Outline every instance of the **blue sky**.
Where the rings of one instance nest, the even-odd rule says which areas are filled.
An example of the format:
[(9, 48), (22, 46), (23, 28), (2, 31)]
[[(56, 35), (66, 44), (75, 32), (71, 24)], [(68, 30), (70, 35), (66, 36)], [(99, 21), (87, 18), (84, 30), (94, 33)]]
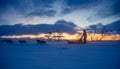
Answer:
[(64, 20), (75, 23), (77, 25), (83, 27), (93, 24), (99, 23), (108, 24), (113, 22), (116, 21), (120, 20), (120, 4), (120, 0), (0, 0), (0, 25), (12, 25), (20, 23), (25, 24), (53, 24), (57, 21), (60, 20)]

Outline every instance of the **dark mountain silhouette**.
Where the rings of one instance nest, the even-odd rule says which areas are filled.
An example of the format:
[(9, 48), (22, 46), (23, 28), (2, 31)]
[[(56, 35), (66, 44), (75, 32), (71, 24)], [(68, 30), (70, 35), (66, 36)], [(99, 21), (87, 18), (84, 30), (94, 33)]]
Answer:
[(64, 21), (65, 20), (60, 20), (58, 21), (54, 24), (44, 24), (30, 25), (24, 25), (20, 24), (12, 25), (4, 25), (0, 26), (0, 36), (7, 35), (16, 35), (31, 34), (37, 34), (41, 33), (56, 32), (66, 32), (72, 34), (76, 32), (74, 28), (77, 26), (74, 24), (75, 23)]
[(120, 30), (120, 20), (118, 21), (116, 21), (110, 24), (108, 24), (106, 25), (107, 29), (108, 29), (112, 31), (116, 31)]
[(93, 25), (88, 26), (87, 29), (96, 30), (103, 29), (101, 28), (106, 27), (106, 29), (112, 32), (115, 31), (113, 32), (120, 31), (120, 20), (118, 21), (116, 21), (109, 24), (104, 25), (101, 23), (100, 23)]

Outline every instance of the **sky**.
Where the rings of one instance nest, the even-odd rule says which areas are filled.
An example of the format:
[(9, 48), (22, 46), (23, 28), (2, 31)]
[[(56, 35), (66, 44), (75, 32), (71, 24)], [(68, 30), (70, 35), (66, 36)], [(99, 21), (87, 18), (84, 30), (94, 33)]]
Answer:
[(60, 20), (64, 20), (70, 22), (72, 22), (77, 25), (81, 27), (85, 27), (89, 25), (100, 23), (104, 24), (108, 24), (117, 21), (119, 21), (120, 19), (120, 0), (0, 0), (0, 25), (12, 25), (21, 23), (22, 24), (53, 24)]

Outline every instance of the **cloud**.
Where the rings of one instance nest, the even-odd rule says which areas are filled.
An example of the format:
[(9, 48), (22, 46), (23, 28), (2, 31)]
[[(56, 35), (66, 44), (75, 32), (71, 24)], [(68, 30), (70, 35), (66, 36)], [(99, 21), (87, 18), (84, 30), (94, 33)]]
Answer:
[(99, 31), (100, 30), (104, 27), (106, 27), (106, 30), (113, 32), (114, 31), (115, 32), (120, 31), (120, 25), (119, 27), (120, 23), (120, 20), (113, 22), (109, 24), (104, 25), (101, 23), (100, 23), (93, 25), (88, 26), (87, 29), (94, 30), (98, 31), (97, 30)]
[(78, 26), (76, 25), (72, 22), (67, 22), (64, 20), (60, 20), (56, 22), (55, 25), (63, 25), (73, 28)]
[(102, 23), (98, 23), (98, 24), (88, 26), (87, 29), (96, 30), (104, 26)]
[(2, 25), (4, 25), (9, 23), (9, 22), (3, 19), (0, 19), (1, 26)]
[(29, 13), (24, 16), (26, 17), (39, 16), (39, 17), (44, 16), (53, 17), (54, 16), (56, 12), (52, 10), (47, 10), (49, 11), (43, 10), (36, 10), (34, 11)]
[[(0, 0), (0, 20), (4, 20), (5, 23), (4, 24), (8, 24), (7, 23), (10, 25), (21, 23), (26, 24), (31, 24), (48, 23), (54, 23), (55, 21), (63, 19), (67, 21), (71, 21), (75, 23), (80, 26), (84, 27), (88, 25), (95, 24), (101, 22), (104, 24), (106, 24), (115, 21), (120, 20), (120, 4), (120, 0), (86, 0), (88, 1), (84, 0)], [(3, 23), (1, 24), (0, 22), (0, 25), (4, 25), (3, 24)]]
[[(11, 9), (11, 7), (15, 9), (15, 11), (21, 14), (25, 14), (32, 13), (33, 12), (34, 13), (36, 11), (38, 11), (39, 8), (39, 12), (44, 11), (46, 12), (48, 10), (47, 8), (51, 7), (49, 5), (54, 1), (52, 0), (2, 0), (0, 4), (1, 7), (0, 8), (1, 10), (2, 8), (1, 13), (3, 11), (7, 11), (10, 6)], [(36, 10), (36, 9), (37, 9), (38, 10)], [(44, 9), (44, 10), (43, 11), (43, 9)], [(46, 11), (45, 10), (46, 8)], [(40, 14), (41, 14), (41, 13), (40, 12)], [(46, 14), (45, 13), (45, 15), (46, 15)]]
[(67, 22), (63, 20), (59, 20), (61, 21), (58, 21), (54, 24), (44, 24), (30, 25), (24, 25), (20, 24), (12, 25), (4, 25), (0, 26), (0, 36), (7, 35), (15, 35), (30, 34), (36, 34), (43, 33), (54, 32), (58, 31), (62, 33), (62, 32), (66, 32), (72, 34), (76, 32), (75, 27), (77, 26), (75, 24), (71, 22)]
[(67, 0), (68, 5), (77, 7), (78, 5), (79, 7), (83, 5), (87, 5), (93, 3), (94, 3), (99, 0), (86, 0), (88, 1), (82, 0)]
[[(115, 1), (111, 0), (101, 0), (101, 1), (96, 3), (96, 7), (94, 4), (95, 8), (94, 6), (95, 10), (93, 10), (97, 12), (96, 13), (88, 17), (87, 20), (91, 22), (99, 21), (99, 20), (113, 16), (114, 16), (119, 15), (120, 17), (120, 7), (117, 6), (120, 6), (120, 4), (117, 3), (120, 3), (120, 0), (113, 0)], [(117, 16), (117, 17), (118, 17), (119, 16)]]

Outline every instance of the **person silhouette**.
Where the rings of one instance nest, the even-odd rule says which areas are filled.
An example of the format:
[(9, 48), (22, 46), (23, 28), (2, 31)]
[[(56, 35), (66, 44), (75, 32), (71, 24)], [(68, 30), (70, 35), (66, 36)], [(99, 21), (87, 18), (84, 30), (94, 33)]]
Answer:
[(83, 33), (80, 39), (76, 41), (67, 41), (68, 43), (73, 44), (86, 44), (87, 42), (87, 34), (85, 29), (83, 29)]
[(83, 43), (84, 44), (88, 43), (87, 42), (86, 38), (87, 40), (87, 34), (85, 29), (83, 29), (83, 34), (81, 38)]

